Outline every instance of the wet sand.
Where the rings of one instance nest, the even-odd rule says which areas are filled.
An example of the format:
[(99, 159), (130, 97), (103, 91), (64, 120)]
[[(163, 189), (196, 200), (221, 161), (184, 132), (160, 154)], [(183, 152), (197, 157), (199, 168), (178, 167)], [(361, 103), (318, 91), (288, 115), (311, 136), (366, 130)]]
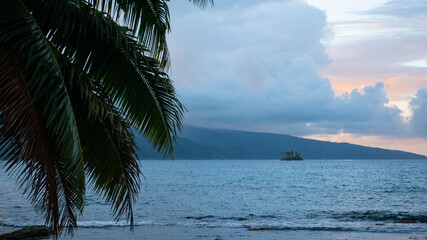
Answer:
[[(167, 226), (138, 226), (133, 233), (127, 228), (119, 228), (115, 227), (107, 228), (79, 228), (73, 239), (100, 239), (104, 240), (109, 239), (137, 239), (160, 240), (257, 240), (261, 239), (266, 240), (297, 239), (328, 240), (366, 240), (370, 239), (385, 240), (427, 240), (427, 235), (423, 235), (415, 233), (386, 233), (366, 232), (328, 231), (278, 230), (254, 231), (249, 231), (245, 228), (225, 228), (189, 227)], [(69, 237), (62, 237), (59, 239), (72, 239)]]

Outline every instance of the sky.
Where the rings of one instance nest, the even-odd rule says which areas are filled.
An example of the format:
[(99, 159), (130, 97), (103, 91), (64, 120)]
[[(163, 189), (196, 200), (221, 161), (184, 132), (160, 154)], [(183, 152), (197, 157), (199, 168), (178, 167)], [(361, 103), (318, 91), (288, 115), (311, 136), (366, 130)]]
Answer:
[(287, 134), (307, 138), (402, 150), (427, 155), (427, 0), (366, 0), (350, 1), (328, 0), (216, 0), (214, 6), (201, 9), (184, 0), (170, 2), (172, 32), (167, 36), (172, 63), (170, 73), (181, 100), (188, 110), (185, 116), (184, 124), (206, 127)]

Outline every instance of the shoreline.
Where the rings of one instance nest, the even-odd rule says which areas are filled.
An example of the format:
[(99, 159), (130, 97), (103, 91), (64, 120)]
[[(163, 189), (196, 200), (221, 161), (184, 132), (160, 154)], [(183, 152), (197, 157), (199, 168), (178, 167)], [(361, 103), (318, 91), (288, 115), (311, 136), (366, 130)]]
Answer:
[[(73, 237), (67, 236), (63, 236), (58, 239), (97, 239), (101, 240), (112, 239), (131, 239), (140, 238), (154, 240), (180, 240), (184, 239), (191, 240), (253, 240), (264, 239), (268, 240), (291, 239), (304, 239), (321, 240), (325, 239), (336, 240), (366, 240), (370, 239), (385, 240), (427, 240), (427, 234), (409, 233), (390, 233), (368, 232), (348, 231), (304, 230), (266, 230), (250, 231), (246, 228), (222, 228), (171, 226), (136, 226), (133, 232), (127, 227), (83, 228), (85, 227), (78, 228)], [(20, 229), (14, 227), (0, 227), (0, 234)], [(45, 239), (55, 239), (52, 237), (42, 238)]]
[[(85, 228), (87, 229), (80, 228), (76, 233), (74, 239), (95, 239), (103, 240), (108, 239), (115, 239), (119, 237), (124, 237), (124, 239), (132, 239), (137, 238), (155, 240), (180, 240), (184, 239), (189, 240), (257, 240), (262, 239), (269, 240), (292, 239), (301, 239), (322, 240), (326, 239), (335, 240), (366, 240), (370, 239), (385, 240), (427, 240), (427, 234), (393, 233), (386, 233), (346, 231), (290, 230), (276, 230), (250, 231), (246, 228), (220, 228), (198, 227), (166, 226), (138, 226), (133, 233), (129, 228), (115, 228), (101, 229)], [(84, 238), (86, 232), (90, 233), (88, 238)], [(61, 239), (73, 239), (73, 238), (66, 237)], [(95, 230), (97, 234), (92, 234)], [(111, 238), (112, 235), (117, 236)]]

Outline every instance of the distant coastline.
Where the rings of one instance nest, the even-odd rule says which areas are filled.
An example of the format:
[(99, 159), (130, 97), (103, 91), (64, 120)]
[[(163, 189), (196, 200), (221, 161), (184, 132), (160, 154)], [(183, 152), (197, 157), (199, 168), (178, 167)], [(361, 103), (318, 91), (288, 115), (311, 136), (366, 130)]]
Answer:
[[(362, 159), (427, 159), (427, 156), (396, 150), (391, 150), (344, 143), (329, 142), (302, 138), (282, 134), (260, 133), (230, 130), (212, 129), (203, 128), (185, 125), (182, 132), (177, 138), (177, 142), (174, 146), (174, 159), (187, 159), (202, 160), (225, 159), (234, 160), (239, 159), (243, 160), (248, 159), (276, 159), (280, 158), (280, 152), (284, 149), (297, 149), (304, 154), (304, 160), (317, 159), (349, 159), (353, 160)], [(147, 141), (140, 136), (137, 136), (136, 143), (140, 150), (139, 154), (142, 159), (163, 159), (163, 155), (157, 153)]]

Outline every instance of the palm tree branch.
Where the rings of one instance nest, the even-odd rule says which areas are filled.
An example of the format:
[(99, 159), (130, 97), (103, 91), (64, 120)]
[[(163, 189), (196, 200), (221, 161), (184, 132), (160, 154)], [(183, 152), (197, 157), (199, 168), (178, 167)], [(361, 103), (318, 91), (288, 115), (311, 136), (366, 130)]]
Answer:
[[(29, 96), (27, 103), (34, 107), (38, 111), (43, 124), (39, 120), (38, 128), (32, 127), (24, 128), (26, 124), (38, 115), (30, 116), (22, 115), (18, 118), (15, 112), (7, 117), (5, 107), (18, 107), (19, 102), (25, 105), (25, 101), (11, 102), (15, 100), (12, 95), (3, 94), (5, 103), (2, 107), (2, 124), (6, 121), (11, 121), (19, 127), (14, 131), (9, 131), (8, 135), (3, 135), (2, 147), (6, 149), (9, 165), (8, 170), (15, 169), (26, 164), (21, 161), (19, 157), (26, 157), (32, 161), (30, 165), (31, 169), (45, 161), (42, 154), (51, 156), (48, 160), (53, 167), (48, 170), (56, 174), (44, 182), (35, 178), (33, 174), (22, 175), (28, 180), (33, 179), (34, 188), (28, 187), (31, 197), (35, 204), (37, 209), (46, 212), (47, 222), (51, 224), (56, 233), (61, 231), (63, 226), (58, 225), (58, 218), (63, 219), (69, 218), (61, 211), (59, 212), (53, 208), (63, 209), (62, 207), (69, 208), (72, 212), (81, 211), (83, 204), (83, 196), (85, 187), (83, 161), (76, 123), (68, 94), (51, 47), (41, 29), (23, 2), (15, 0), (0, 3), (0, 46), (5, 49), (6, 55), (13, 54), (16, 59), (15, 73), (20, 72), (25, 82), (19, 84), (15, 81), (9, 84), (14, 84)], [(43, 146), (39, 149), (32, 143), (29, 133), (38, 133), (43, 126), (46, 131)], [(47, 206), (40, 194), (43, 184), (48, 185), (45, 196), (53, 198), (49, 202), (58, 207), (51, 207)], [(3, 60), (3, 68), (14, 67), (10, 60), (4, 59)], [(63, 167), (71, 174), (66, 176), (57, 171)], [(39, 167), (35, 174), (42, 174), (44, 170)], [(11, 75), (1, 79), (16, 79)], [(65, 206), (57, 201), (65, 201)], [(52, 193), (60, 197), (51, 197)], [(26, 168), (20, 173), (26, 173)], [(71, 223), (76, 222), (71, 218)], [(30, 170), (31, 174), (36, 170)], [(61, 160), (63, 165), (58, 164)], [(16, 142), (18, 137), (20, 141)]]
[[(63, 59), (62, 70), (69, 83), (73, 85), (69, 86), (74, 105), (79, 106), (76, 117), (77, 116), (85, 161), (86, 170), (96, 192), (104, 197), (108, 203), (112, 203), (112, 208), (117, 221), (124, 217), (131, 222), (133, 228), (133, 204), (136, 198), (140, 188), (140, 169), (137, 160), (136, 146), (130, 124), (125, 120), (119, 110), (113, 105), (111, 100), (105, 90), (89, 77), (79, 66), (64, 58)], [(110, 166), (116, 166), (112, 169)]]
[(213, 6), (214, 4), (214, 0), (189, 0), (189, 1), (198, 6), (204, 8), (208, 5), (209, 5), (209, 4)]
[(96, 8), (108, 13), (111, 17), (117, 21), (121, 21), (127, 27), (131, 29), (134, 35), (138, 36), (138, 41), (149, 48), (149, 52), (146, 52), (151, 56), (159, 59), (162, 64), (162, 66), (167, 67), (169, 63), (169, 53), (166, 40), (166, 35), (170, 30), (170, 17), (168, 5), (166, 0), (142, 0), (138, 1), (132, 0), (88, 0), (87, 2), (91, 4)]
[[(133, 34), (138, 36), (138, 42), (148, 47), (150, 56), (159, 59), (162, 67), (169, 67), (169, 54), (166, 39), (166, 35), (170, 30), (170, 15), (167, 0), (88, 0), (87, 2), (93, 4), (95, 8), (100, 9), (107, 13), (117, 21), (120, 20), (128, 27), (133, 30)], [(188, 0), (192, 3), (203, 8), (209, 4), (213, 5), (213, 0)]]
[[(120, 107), (128, 120), (135, 127), (156, 147), (166, 154), (171, 153), (176, 133), (180, 128), (183, 110), (183, 106), (175, 96), (175, 91), (169, 78), (162, 70), (158, 62), (154, 59), (145, 55), (146, 49), (135, 41), (125, 28), (119, 26), (112, 19), (101, 12), (93, 10), (89, 5), (81, 3), (73, 5), (68, 4), (53, 5), (45, 1), (37, 1), (38, 5), (31, 5), (35, 19), (42, 19), (43, 29), (50, 29), (49, 39), (53, 45), (75, 61), (84, 64), (84, 71), (100, 82), (111, 95), (115, 105)], [(82, 41), (68, 37), (70, 35), (81, 36), (87, 41)], [(50, 17), (45, 17), (49, 11)]]
[(46, 221), (55, 233), (60, 233), (63, 225), (57, 223), (65, 222), (73, 229), (76, 225), (75, 212), (83, 206), (82, 197), (74, 197), (82, 193), (70, 186), (76, 183), (76, 179), (70, 176), (65, 176), (57, 170), (64, 167), (57, 156), (57, 148), (46, 130), (46, 125), (38, 106), (34, 103), (26, 86), (26, 79), (18, 67), (17, 61), (13, 54), (2, 48), (0, 52), (0, 107), (1, 111), (0, 118), (1, 125), (0, 130), (0, 158), (6, 159), (3, 163), (9, 173), (15, 174), (21, 186), (28, 195), (31, 202), (36, 206), (36, 210), (46, 213)]

